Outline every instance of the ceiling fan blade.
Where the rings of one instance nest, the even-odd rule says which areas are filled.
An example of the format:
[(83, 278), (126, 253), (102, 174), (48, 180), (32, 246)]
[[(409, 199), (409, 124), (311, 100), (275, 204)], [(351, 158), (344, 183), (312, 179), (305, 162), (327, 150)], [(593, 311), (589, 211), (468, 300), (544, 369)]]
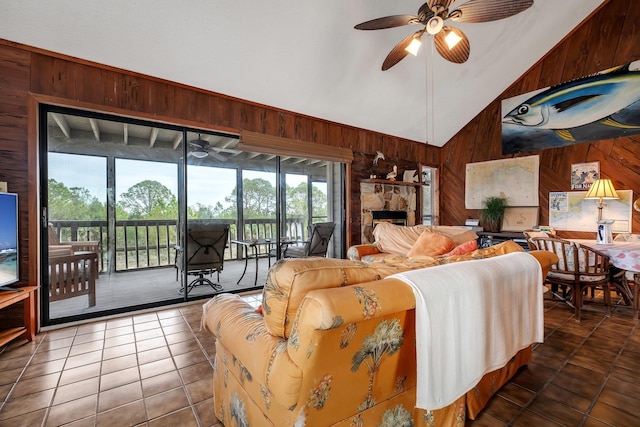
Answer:
[[(439, 54), (445, 59), (451, 62), (458, 63), (463, 63), (468, 60), (470, 53), (470, 44), (468, 38), (460, 29), (453, 27), (445, 26), (441, 31), (434, 36), (435, 47)], [(446, 38), (451, 31), (461, 38), (454, 47), (450, 49), (447, 43)]]
[(208, 153), (209, 157), (215, 158), (216, 159), (220, 161), (226, 161), (227, 159), (227, 157), (223, 156), (215, 151), (213, 150), (209, 150)]
[(419, 23), (417, 17), (412, 15), (392, 15), (394, 16), (389, 16), (375, 19), (364, 22), (357, 25), (353, 28), (360, 30), (373, 30), (390, 28), (402, 26), (412, 24)]
[(392, 67), (400, 61), (410, 53), (405, 49), (411, 42), (415, 35), (421, 34), (425, 30), (420, 30), (408, 36), (397, 44), (389, 53), (385, 59), (382, 65), (382, 70), (385, 71)]
[(456, 8), (456, 10), (452, 11), (450, 19), (455, 21), (462, 22), (478, 23), (499, 20), (515, 15), (527, 9), (533, 5), (534, 0), (471, 0)]

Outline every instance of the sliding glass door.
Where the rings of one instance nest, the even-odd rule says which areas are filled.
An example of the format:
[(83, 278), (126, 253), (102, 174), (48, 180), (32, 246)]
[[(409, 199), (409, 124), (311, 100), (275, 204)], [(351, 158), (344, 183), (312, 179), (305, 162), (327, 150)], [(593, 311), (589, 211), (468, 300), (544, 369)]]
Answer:
[(238, 149), (238, 136), (44, 105), (41, 111), (41, 201), (43, 222), (41, 237), (43, 325), (54, 324), (208, 297), (221, 292), (239, 292), (263, 287), (269, 266), (278, 258), (282, 238), (302, 245), (308, 237), (307, 227), (314, 222), (334, 221), (337, 225), (329, 255), (342, 257), (343, 219), (343, 165), (323, 160), (279, 156)]

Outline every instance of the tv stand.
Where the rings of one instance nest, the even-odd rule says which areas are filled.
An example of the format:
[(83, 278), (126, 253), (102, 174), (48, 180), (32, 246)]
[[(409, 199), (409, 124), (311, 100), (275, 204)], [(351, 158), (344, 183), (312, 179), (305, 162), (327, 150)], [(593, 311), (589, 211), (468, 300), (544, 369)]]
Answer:
[[(37, 286), (27, 286), (18, 288), (0, 287), (0, 326), (0, 347), (16, 338), (23, 337), (30, 341), (34, 340), (36, 329), (36, 314), (35, 293), (38, 288)], [(9, 307), (22, 301), (23, 303), (22, 311), (12, 307), (10, 310)]]
[(26, 291), (22, 288), (10, 287), (12, 286), (6, 285), (0, 285), (0, 291), (20, 292), (22, 292)]

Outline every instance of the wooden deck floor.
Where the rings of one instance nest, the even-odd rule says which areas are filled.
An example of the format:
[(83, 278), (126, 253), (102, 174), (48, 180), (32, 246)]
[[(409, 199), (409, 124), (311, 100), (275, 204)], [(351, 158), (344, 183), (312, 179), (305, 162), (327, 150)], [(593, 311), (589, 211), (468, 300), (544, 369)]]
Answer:
[[(178, 303), (183, 301), (183, 295), (180, 291), (180, 280), (176, 280), (176, 269), (172, 266), (144, 270), (114, 273), (110, 275), (102, 273), (96, 283), (96, 306), (89, 307), (88, 296), (81, 296), (50, 303), (50, 318), (54, 319), (120, 309), (162, 302)], [(237, 282), (241, 277), (245, 264), (244, 260), (226, 260), (220, 276), (219, 284), (223, 287), (223, 291), (216, 291), (209, 286), (198, 286), (189, 291), (189, 299), (201, 298), (224, 292), (236, 293), (250, 290), (261, 289), (265, 282), (268, 269), (268, 259), (264, 258), (259, 260), (257, 285), (254, 285), (255, 275), (255, 260), (249, 260), (246, 273), (238, 285)], [(215, 283), (217, 282), (215, 274), (210, 279)], [(271, 263), (275, 262), (275, 258), (271, 258)], [(191, 281), (195, 276), (188, 276)]]

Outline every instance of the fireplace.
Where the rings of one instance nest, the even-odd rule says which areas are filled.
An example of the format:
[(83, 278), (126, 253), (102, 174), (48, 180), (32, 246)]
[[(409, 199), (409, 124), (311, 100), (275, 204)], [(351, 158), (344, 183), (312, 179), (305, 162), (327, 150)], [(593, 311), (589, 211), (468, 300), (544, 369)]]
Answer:
[(412, 226), (416, 224), (417, 195), (417, 187), (412, 183), (383, 183), (378, 180), (375, 182), (361, 182), (360, 190), (361, 212), (361, 243), (374, 243), (373, 229), (379, 222), (385, 222), (405, 226)]
[(384, 210), (380, 211), (371, 211), (373, 220), (373, 227), (379, 223), (384, 222), (405, 226), (407, 225), (407, 211), (397, 211)]

